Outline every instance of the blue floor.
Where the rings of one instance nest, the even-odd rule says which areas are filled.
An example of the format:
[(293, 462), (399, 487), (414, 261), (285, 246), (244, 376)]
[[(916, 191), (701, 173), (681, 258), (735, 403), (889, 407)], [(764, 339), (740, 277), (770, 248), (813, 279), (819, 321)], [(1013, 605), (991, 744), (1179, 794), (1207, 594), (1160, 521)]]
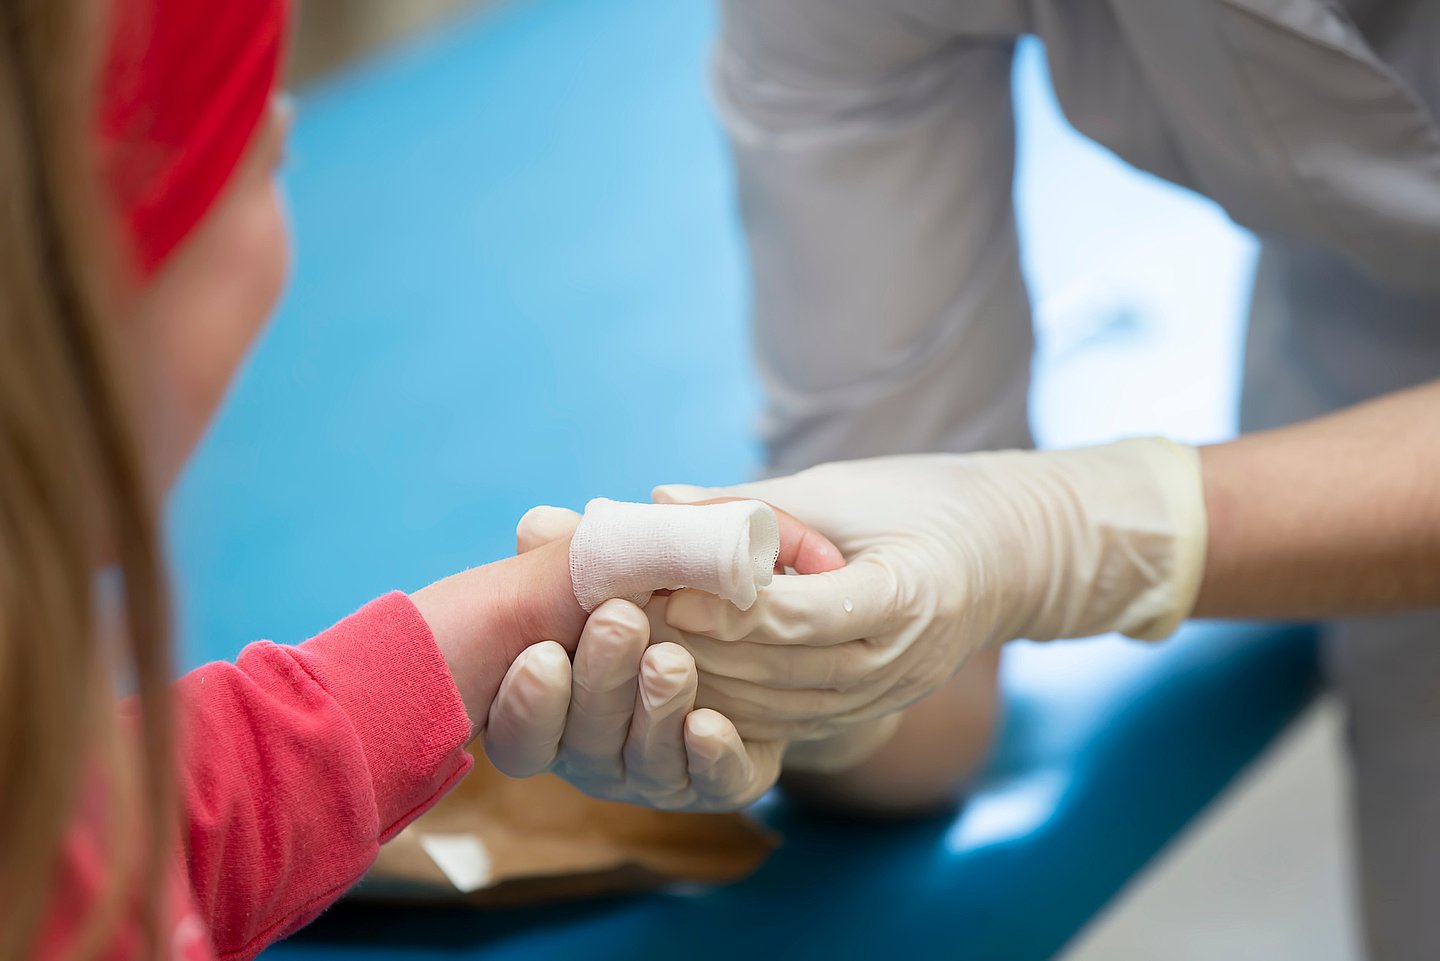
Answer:
[[(186, 666), (233, 654), (256, 637), (297, 642), (389, 588), (413, 589), (454, 570), (511, 553), (514, 521), (535, 502), (579, 506), (592, 495), (641, 499), (657, 481), (739, 481), (755, 468), (755, 397), (744, 327), (745, 290), (723, 149), (706, 102), (703, 68), (712, 19), (705, 4), (668, 0), (528, 0), (462, 19), (302, 97), (288, 177), (299, 244), (297, 280), (175, 497), (171, 523)], [(1010, 650), (1004, 673), (1007, 703), (1001, 749), (970, 805), (954, 819), (886, 828), (807, 819), (773, 802), (760, 813), (787, 835), (786, 845), (754, 879), (719, 892), (665, 894), (539, 910), (487, 914), (343, 907), (266, 957), (485, 958), (571, 957), (864, 957), (934, 950), (974, 958), (1047, 958), (1276, 734), (1315, 690), (1313, 640), (1305, 630), (1208, 626), (1159, 648), (1108, 640)], [(1019, 201), (1042, 344), (1035, 395), (1037, 434), (1054, 445), (1161, 428), (1195, 440), (1225, 435), (1233, 422), (1235, 345), (1251, 244), (1211, 208), (1125, 170), (1058, 122), (1037, 47), (1029, 46), (1017, 66), (1022, 149)]]

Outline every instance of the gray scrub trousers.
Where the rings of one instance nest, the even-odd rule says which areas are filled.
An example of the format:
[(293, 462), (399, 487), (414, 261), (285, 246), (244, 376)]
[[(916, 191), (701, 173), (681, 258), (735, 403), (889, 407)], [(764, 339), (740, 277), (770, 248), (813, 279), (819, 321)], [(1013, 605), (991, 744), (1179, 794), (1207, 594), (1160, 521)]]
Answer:
[[(1033, 339), (1012, 206), (1014, 130), (1010, 89), (1014, 41), (1027, 33), (1043, 38), (1059, 102), (1074, 126), (1131, 164), (1212, 198), (1262, 241), (1251, 311), (1241, 420), (1246, 430), (1285, 424), (1440, 376), (1440, 0), (721, 0), (722, 30), (715, 66), (716, 101), (730, 133), (753, 273), (755, 331), (766, 409), (763, 431), (771, 471), (786, 472), (827, 460), (900, 452), (1028, 445), (1026, 400)], [(1371, 954), (1380, 959), (1440, 959), (1440, 612), (1339, 622), (1328, 631), (1327, 663), (1348, 712), (1364, 914)]]

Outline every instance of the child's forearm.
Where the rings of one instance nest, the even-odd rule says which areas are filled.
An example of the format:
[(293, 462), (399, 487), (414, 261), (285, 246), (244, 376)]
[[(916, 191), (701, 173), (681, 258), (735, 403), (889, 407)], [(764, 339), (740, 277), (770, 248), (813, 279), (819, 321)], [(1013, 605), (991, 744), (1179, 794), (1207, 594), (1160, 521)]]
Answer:
[(484, 727), (493, 699), (508, 668), (526, 646), (553, 639), (572, 651), (587, 616), (575, 599), (569, 575), (567, 538), (521, 555), (458, 573), (414, 593), (411, 598), (429, 625), (454, 680), (476, 733)]
[[(209, 930), (207, 939), (221, 958), (250, 957), (265, 944), (309, 921), (359, 878), (374, 859), (380, 845), (438, 799), (470, 768), (464, 748), (473, 731), (426, 624), (410, 600), (399, 593), (382, 597), (303, 644), (288, 647), (264, 641), (247, 646), (234, 663), (210, 663), (178, 680), (172, 689), (178, 728), (176, 785), (182, 804), (178, 826), (184, 839), (184, 871), (196, 911)], [(81, 930), (91, 904), (83, 898), (61, 906)]]

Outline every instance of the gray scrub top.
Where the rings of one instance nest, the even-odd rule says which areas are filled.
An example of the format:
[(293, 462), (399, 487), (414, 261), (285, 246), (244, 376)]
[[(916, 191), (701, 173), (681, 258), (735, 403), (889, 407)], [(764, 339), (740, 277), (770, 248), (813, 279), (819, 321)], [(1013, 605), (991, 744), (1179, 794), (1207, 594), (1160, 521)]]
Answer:
[(716, 67), (717, 100), (732, 135), (751, 251), (760, 370), (767, 396), (766, 434), (772, 470), (794, 469), (819, 460), (907, 449), (951, 449), (1023, 442), (1023, 384), (1029, 339), (1029, 311), (1013, 248), (1013, 118), (1009, 117), (1009, 66), (1015, 36), (1042, 37), (1060, 105), (1075, 127), (1135, 166), (1210, 197), (1263, 241), (1252, 308), (1243, 418), (1246, 429), (1288, 422), (1440, 375), (1440, 12), (1440, 3), (1398, 0), (722, 0), (723, 27)]
[[(1266, 0), (1062, 2), (1035, 5), (1035, 24), (1045, 36), (1066, 110), (1078, 127), (1136, 165), (1211, 197), (1264, 241), (1252, 309), (1243, 419), (1245, 428), (1277, 425), (1440, 376), (1440, 139), (1434, 117), (1440, 98), (1440, 4), (1421, 2)], [(1105, 27), (1084, 19), (1087, 7), (1096, 8)]]

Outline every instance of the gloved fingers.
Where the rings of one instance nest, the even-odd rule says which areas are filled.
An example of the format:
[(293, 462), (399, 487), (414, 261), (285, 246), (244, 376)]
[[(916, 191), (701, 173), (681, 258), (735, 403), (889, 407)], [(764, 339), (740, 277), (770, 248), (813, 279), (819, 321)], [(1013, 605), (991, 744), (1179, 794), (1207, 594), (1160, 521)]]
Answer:
[(902, 715), (895, 713), (882, 718), (857, 724), (823, 740), (791, 742), (784, 755), (785, 769), (810, 773), (834, 773), (848, 770), (868, 759), (893, 738), (900, 725)]
[(878, 551), (860, 554), (844, 569), (819, 574), (776, 577), (748, 611), (741, 611), (716, 597), (692, 590), (678, 591), (669, 598), (665, 618), (668, 625), (688, 633), (703, 634), (722, 641), (751, 641), (764, 644), (826, 646), (883, 635), (893, 630), (900, 589), (898, 577)]
[(715, 640), (709, 637), (668, 628), (653, 633), (656, 638), (679, 644), (691, 653), (699, 670), (705, 674), (747, 681), (779, 690), (826, 689), (845, 691), (871, 682), (877, 672), (905, 653), (899, 644), (878, 644), (860, 640), (823, 647)]
[(645, 612), (631, 602), (621, 599), (612, 599), (600, 605), (588, 618), (577, 645), (575, 664), (575, 681), (577, 688), (598, 695), (612, 690), (619, 684), (635, 679), (641, 655), (650, 642), (651, 623)]
[(807, 740), (828, 737), (853, 723), (854, 697), (837, 691), (811, 689), (783, 691), (745, 681), (702, 674), (697, 691), (696, 706), (717, 711), (730, 720), (745, 741), (774, 741)]
[(622, 753), (632, 722), (641, 661), (649, 642), (649, 622), (644, 613), (629, 602), (616, 599), (600, 605), (587, 620), (577, 646), (569, 705), (569, 719), (561, 744), (561, 758), (567, 776), (577, 781), (620, 780), (624, 774)]
[[(697, 668), (701, 671), (697, 699), (698, 707), (716, 710), (739, 726), (742, 717), (745, 723), (740, 732), (748, 740), (785, 740), (791, 737), (822, 737), (833, 733), (835, 726), (827, 716), (817, 717), (820, 712), (830, 713), (848, 708), (857, 698), (832, 688), (790, 688), (712, 673), (700, 666), (697, 656)], [(644, 607), (651, 624), (651, 643), (673, 643), (730, 667), (733, 673), (743, 673), (745, 656), (753, 653), (781, 672), (785, 656), (809, 649), (768, 645), (727, 644), (676, 630), (665, 623), (670, 597), (658, 597)], [(739, 657), (729, 657), (725, 649), (729, 645), (744, 652)], [(843, 646), (863, 651), (865, 641)], [(814, 648), (818, 655), (835, 648)]]
[(555, 759), (566, 725), (571, 689), (571, 667), (568, 655), (557, 642), (548, 641), (529, 647), (518, 656), (504, 678), (490, 709), (484, 739), (486, 754), (497, 769), (513, 777), (531, 776), (547, 769)]
[(517, 553), (525, 553), (545, 544), (571, 536), (580, 522), (581, 514), (564, 508), (546, 506), (537, 506), (528, 511), (520, 520), (516, 529)]
[(665, 643), (647, 649), (642, 659), (633, 719), (624, 749), (625, 779), (634, 789), (656, 798), (687, 789), (689, 780), (684, 734), (685, 719), (693, 710), (698, 680), (693, 658), (677, 645)]
[(691, 713), (686, 720), (684, 733), (690, 780), (700, 808), (709, 811), (732, 811), (747, 806), (766, 792), (778, 780), (783, 745), (777, 742), (744, 743), (733, 724), (720, 713), (702, 708)]
[[(840, 687), (782, 687), (702, 671), (696, 705), (718, 710), (734, 723), (746, 740), (806, 740), (830, 735), (855, 723), (877, 719), (899, 711), (925, 696), (932, 688), (924, 678), (932, 678), (942, 682), (955, 672), (948, 664), (932, 671), (916, 659), (916, 649), (908, 648), (900, 656), (877, 662), (874, 670), (856, 683)], [(864, 649), (866, 642), (856, 642), (846, 648)], [(794, 652), (795, 648), (779, 649)]]

